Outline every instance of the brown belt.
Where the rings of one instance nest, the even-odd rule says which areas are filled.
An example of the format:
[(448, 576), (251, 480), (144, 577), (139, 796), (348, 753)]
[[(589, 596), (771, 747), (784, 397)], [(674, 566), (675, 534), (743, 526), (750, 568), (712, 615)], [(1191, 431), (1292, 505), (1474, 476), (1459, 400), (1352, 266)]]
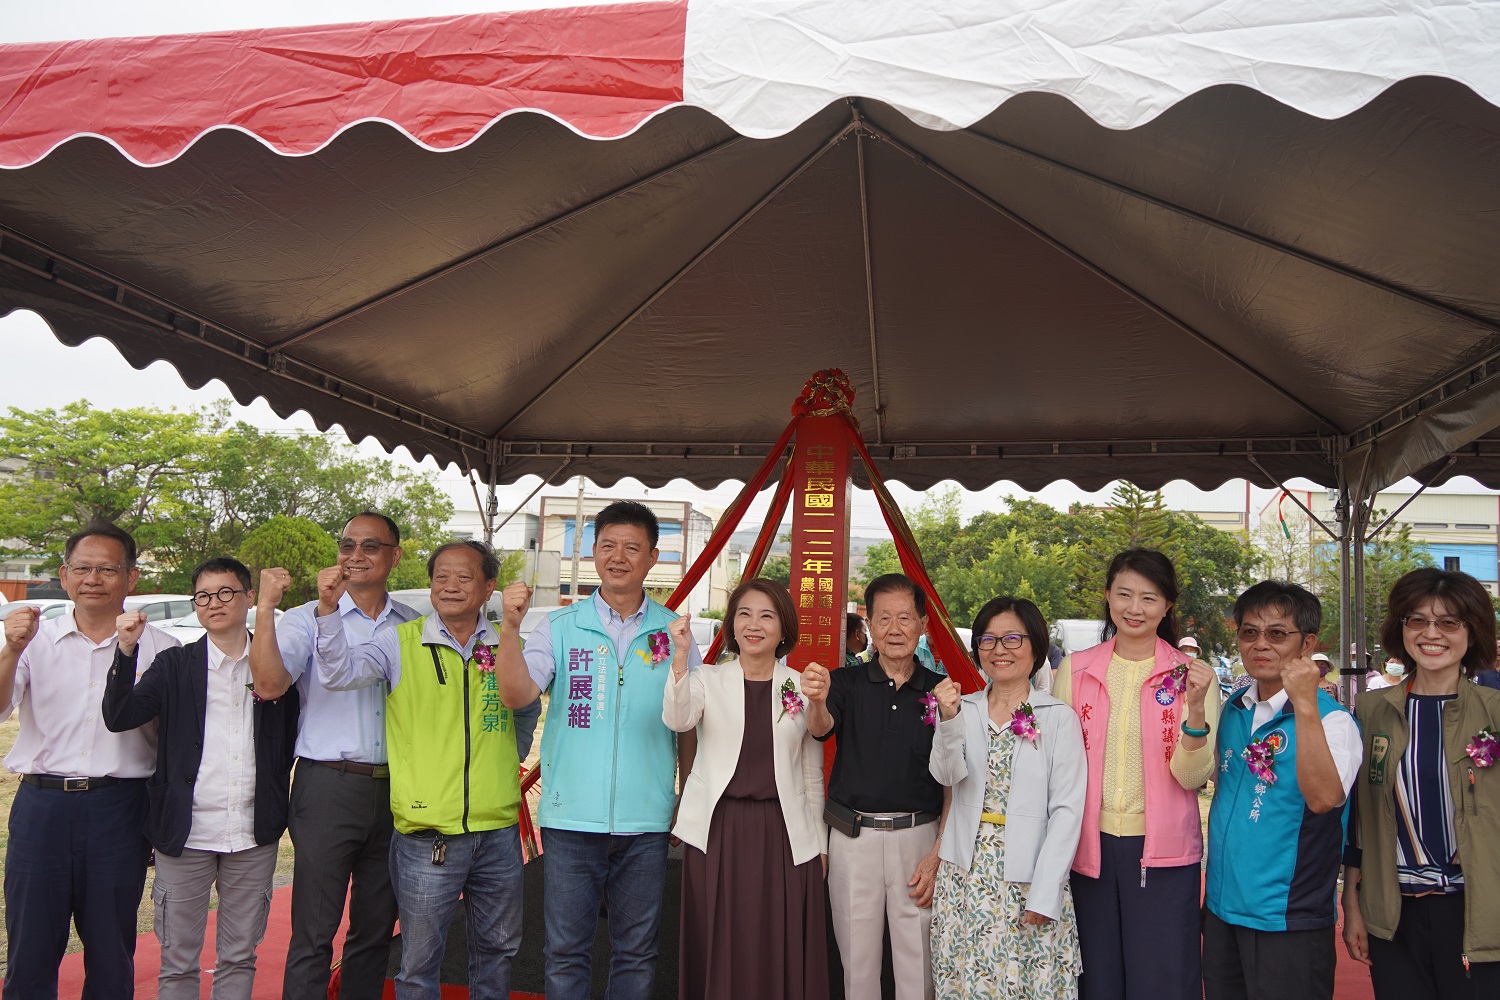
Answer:
[(384, 764), (374, 765), (365, 763), (349, 761), (327, 761), (308, 758), (297, 758), (302, 762), (321, 766), (335, 770), (370, 777), (388, 779), (390, 774), (389, 766)]

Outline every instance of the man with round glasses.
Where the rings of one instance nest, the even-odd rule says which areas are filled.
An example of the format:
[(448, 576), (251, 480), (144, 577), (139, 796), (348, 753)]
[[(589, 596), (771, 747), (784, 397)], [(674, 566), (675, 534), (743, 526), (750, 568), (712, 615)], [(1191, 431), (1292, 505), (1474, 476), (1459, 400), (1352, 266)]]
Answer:
[(1203, 943), (1203, 975), (1206, 1000), (1242, 1000), (1272, 995), (1293, 1000), (1328, 1000), (1333, 995), (1336, 929), (1335, 890), (1342, 850), (1345, 804), (1362, 759), (1360, 734), (1351, 714), (1320, 686), (1320, 668), (1311, 660), (1322, 618), (1320, 600), (1299, 585), (1265, 580), (1242, 593), (1233, 608), (1240, 654), (1250, 681), (1223, 705), (1216, 740), (1215, 791), (1209, 819)]
[[(320, 1000), (327, 995), (333, 962), (333, 941), (349, 898), (349, 926), (342, 952), (339, 995), (356, 1000), (372, 1000), (383, 993), (397, 903), (390, 881), (388, 858), (393, 826), (385, 726), (385, 684), (338, 692), (321, 686), (314, 658), (317, 631), (316, 600), (290, 610), (277, 623), (274, 611), (293, 580), (284, 568), (268, 568), (261, 573), (256, 632), (249, 652), (256, 692), (262, 698), (277, 698), (295, 683), (303, 701), (296, 746), (297, 768), (292, 788), (290, 830), (295, 849), (290, 938), (282, 992), (286, 1000)], [(387, 597), (387, 579), (402, 557), (399, 527), (383, 514), (366, 510), (347, 520), (338, 543), (338, 563), (347, 584), (336, 611), (351, 644), (358, 644), (421, 616), (417, 610)]]
[[(137, 912), (144, 887), (149, 846), (143, 833), (147, 807), (146, 780), (154, 771), (157, 735), (155, 724), (116, 735), (105, 728), (100, 706), (116, 648), (116, 621), (137, 578), (135, 541), (128, 533), (108, 522), (94, 522), (68, 538), (59, 577), (75, 607), (66, 614), (39, 624), (36, 609), (25, 608), (6, 617), (4, 645), (0, 647), (0, 721), (18, 711), (21, 727), (4, 766), (22, 776), (11, 811), (4, 880), (7, 941), (6, 997), (57, 996), (57, 979), (71, 924), (76, 923), (85, 953), (85, 996), (125, 999), (133, 995)], [(148, 624), (137, 643), (147, 665), (162, 651), (180, 645), (176, 639)]]

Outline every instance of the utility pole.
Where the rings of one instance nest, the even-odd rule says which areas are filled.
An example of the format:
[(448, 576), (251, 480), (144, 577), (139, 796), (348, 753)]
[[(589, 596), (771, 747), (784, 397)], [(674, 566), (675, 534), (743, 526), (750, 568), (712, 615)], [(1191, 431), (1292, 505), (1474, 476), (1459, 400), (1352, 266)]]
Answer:
[(570, 603), (579, 600), (579, 579), (581, 550), (584, 527), (584, 478), (580, 475), (578, 479), (577, 499), (575, 509), (573, 546), (571, 568)]

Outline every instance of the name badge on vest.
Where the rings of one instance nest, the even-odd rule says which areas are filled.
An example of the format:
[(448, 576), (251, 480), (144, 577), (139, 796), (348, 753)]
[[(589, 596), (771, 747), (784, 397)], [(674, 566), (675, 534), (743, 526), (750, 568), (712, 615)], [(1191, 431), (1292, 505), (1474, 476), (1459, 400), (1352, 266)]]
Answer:
[(1385, 780), (1385, 772), (1390, 740), (1387, 734), (1373, 734), (1371, 742), (1371, 756), (1369, 764), (1369, 780), (1372, 785), (1382, 785)]

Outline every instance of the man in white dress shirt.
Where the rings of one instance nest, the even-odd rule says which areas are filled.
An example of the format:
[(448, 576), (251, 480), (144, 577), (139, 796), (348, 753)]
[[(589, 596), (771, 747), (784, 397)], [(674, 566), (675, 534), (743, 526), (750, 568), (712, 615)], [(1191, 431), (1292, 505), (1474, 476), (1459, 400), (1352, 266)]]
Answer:
[[(116, 647), (116, 622), (137, 579), (135, 540), (108, 522), (95, 522), (70, 537), (65, 544), (60, 580), (75, 605), (72, 612), (39, 624), (36, 610), (24, 609), (7, 616), (0, 656), (0, 721), (19, 711), (20, 732), (4, 766), (22, 777), (10, 815), (4, 882), (7, 940), (5, 999), (55, 996), (70, 923), (75, 922), (84, 947), (85, 996), (101, 999), (133, 997), (136, 919), (145, 880), (148, 846), (143, 830), (146, 807), (145, 781), (155, 767), (156, 726), (115, 734), (105, 729), (100, 706)], [(144, 665), (177, 640), (148, 625), (138, 639)]]

